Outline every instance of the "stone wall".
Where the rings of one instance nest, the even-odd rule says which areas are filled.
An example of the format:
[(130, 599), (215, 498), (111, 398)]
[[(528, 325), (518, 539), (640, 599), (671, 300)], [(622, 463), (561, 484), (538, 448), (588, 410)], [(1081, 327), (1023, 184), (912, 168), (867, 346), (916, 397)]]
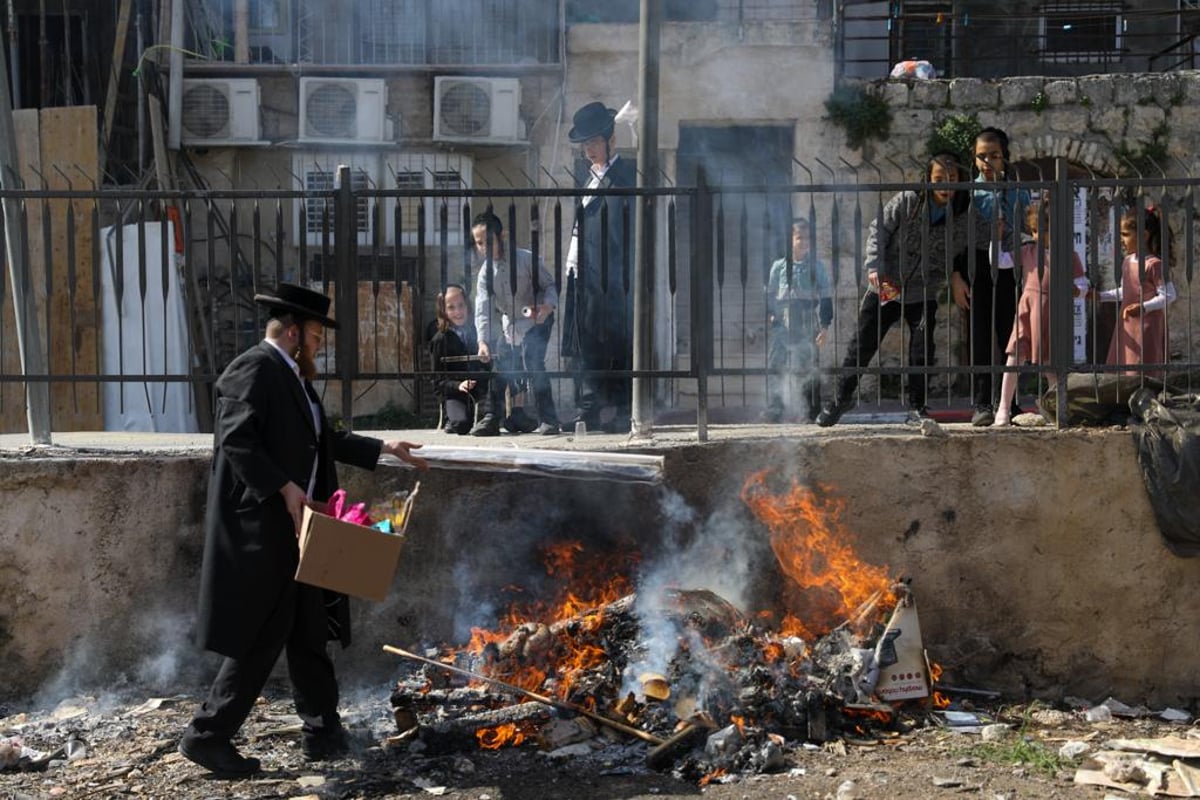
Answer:
[[(1064, 156), (1102, 178), (1124, 173), (1134, 176), (1117, 154), (1125, 152), (1141, 153), (1157, 134), (1163, 139), (1168, 159), (1159, 166), (1171, 177), (1192, 177), (1200, 174), (1200, 72), (1187, 71), (1166, 73), (1097, 75), (1074, 78), (1015, 77), (997, 80), (961, 79), (922, 81), (885, 81), (872, 85), (887, 101), (895, 114), (890, 138), (874, 148), (881, 164), (886, 164), (888, 155), (904, 160), (908, 154), (921, 153), (934, 126), (952, 114), (976, 114), (983, 124), (1003, 128), (1011, 138), (1013, 161), (1028, 161)], [(1162, 178), (1162, 173), (1148, 172), (1148, 178)]]

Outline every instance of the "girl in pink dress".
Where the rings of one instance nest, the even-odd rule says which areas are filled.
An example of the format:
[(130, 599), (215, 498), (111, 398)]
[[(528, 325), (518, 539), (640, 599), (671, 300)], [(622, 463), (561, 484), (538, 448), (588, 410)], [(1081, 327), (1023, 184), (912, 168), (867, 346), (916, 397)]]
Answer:
[[(1126, 255), (1121, 265), (1121, 280), (1118, 288), (1101, 292), (1099, 296), (1102, 302), (1117, 302), (1121, 303), (1119, 320), (1111, 341), (1107, 359), (1108, 365), (1165, 364), (1168, 357), (1168, 333), (1165, 309), (1176, 297), (1175, 286), (1164, 276), (1161, 258), (1163, 243), (1163, 228), (1160, 213), (1152, 206), (1147, 206), (1142, 215), (1142, 238), (1138, 238), (1138, 207), (1127, 209), (1120, 221), (1120, 234), (1122, 247)], [(1143, 374), (1160, 379), (1164, 376), (1161, 370), (1154, 371), (1126, 370), (1116, 374), (1136, 375)]]
[[(1022, 287), (1017, 306), (1015, 323), (1006, 348), (1008, 368), (1025, 363), (1044, 364), (1049, 358), (1050, 274), (1048, 208), (1043, 202), (1032, 202), (1027, 209), (1027, 225), (1035, 241), (1026, 242), (1021, 248), (1019, 265), (1022, 273)], [(1001, 396), (993, 427), (1001, 427), (1011, 424), (1010, 411), (1017, 387), (1019, 372), (1009, 371), (1004, 373), (1001, 385)], [(1078, 253), (1072, 252), (1074, 295), (1078, 297), (1086, 294), (1089, 285)], [(1039, 239), (1044, 255), (1042, 274), (1039, 279)], [(1048, 373), (1047, 380), (1052, 386), (1056, 378)]]

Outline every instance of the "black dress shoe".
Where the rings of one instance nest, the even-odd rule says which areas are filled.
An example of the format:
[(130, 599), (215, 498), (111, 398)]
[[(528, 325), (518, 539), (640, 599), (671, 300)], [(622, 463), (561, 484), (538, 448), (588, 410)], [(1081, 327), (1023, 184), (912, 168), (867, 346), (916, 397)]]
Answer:
[(481, 437), (492, 437), (500, 435), (500, 421), (493, 415), (487, 414), (476, 423), (470, 430), (470, 435)]
[(511, 433), (530, 433), (536, 431), (538, 425), (537, 421), (524, 412), (523, 408), (517, 407), (513, 411), (502, 423), (502, 427)]
[(226, 740), (194, 738), (186, 735), (180, 740), (178, 751), (187, 759), (205, 768), (220, 778), (243, 778), (258, 773), (261, 769), (259, 759), (244, 757)]
[(825, 404), (817, 415), (815, 421), (818, 426), (825, 427), (829, 427), (834, 425), (839, 421), (841, 417), (850, 407), (849, 403), (844, 403), (834, 400)]
[(983, 427), (990, 426), (996, 418), (991, 407), (987, 405), (976, 405), (971, 420), (971, 425), (975, 427)]
[(309, 761), (318, 761), (336, 759), (347, 755), (351, 750), (348, 738), (344, 728), (339, 728), (332, 732), (318, 735), (305, 735), (302, 742), (302, 749), (305, 759)]

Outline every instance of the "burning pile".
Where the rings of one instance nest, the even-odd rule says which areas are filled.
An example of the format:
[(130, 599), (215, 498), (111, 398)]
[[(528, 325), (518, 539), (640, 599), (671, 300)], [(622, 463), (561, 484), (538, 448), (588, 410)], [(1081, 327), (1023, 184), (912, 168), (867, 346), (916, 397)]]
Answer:
[[(418, 737), (434, 752), (476, 747), (492, 749), (534, 742), (552, 749), (605, 734), (642, 739), (653, 745), (646, 760), (654, 768), (676, 765), (681, 774), (705, 781), (726, 772), (769, 771), (782, 767), (786, 741), (824, 742), (832, 736), (899, 724), (899, 702), (928, 697), (930, 682), (911, 595), (882, 568), (859, 560), (840, 520), (844, 505), (828, 487), (793, 484), (781, 494), (770, 492), (765, 471), (749, 477), (741, 498), (766, 529), (782, 580), (777, 607), (748, 614), (706, 588), (635, 588), (631, 580), (589, 563), (579, 543), (559, 545), (544, 554), (548, 573), (561, 577), (562, 593), (553, 603), (513, 605), (497, 630), (475, 630), (469, 647), (421, 656), (391, 647), (391, 652), (422, 663), (421, 669), (397, 685), (391, 700), (402, 737)], [(511, 705), (511, 696), (534, 701)], [(584, 581), (601, 575), (604, 584)]]

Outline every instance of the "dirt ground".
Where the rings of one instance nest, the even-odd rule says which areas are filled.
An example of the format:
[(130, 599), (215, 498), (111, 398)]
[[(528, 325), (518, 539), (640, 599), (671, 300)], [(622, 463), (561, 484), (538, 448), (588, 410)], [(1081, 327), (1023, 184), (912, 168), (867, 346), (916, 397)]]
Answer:
[(178, 755), (174, 747), (198, 700), (196, 691), (163, 698), (72, 698), (45, 709), (0, 708), (0, 738), (18, 736), (22, 745), (52, 757), (41, 771), (0, 771), (0, 798), (149, 798), (199, 800), (217, 797), (258, 798), (425, 798), (580, 800), (707, 797), (717, 800), (853, 800), (968, 796), (999, 800), (1126, 796), (1116, 791), (1073, 784), (1076, 762), (1057, 755), (1064, 742), (1081, 741), (1092, 751), (1109, 739), (1184, 735), (1191, 727), (1147, 718), (1088, 722), (1082, 712), (1062, 712), (1035, 705), (998, 707), (987, 712), (993, 721), (1011, 724), (1013, 732), (997, 742), (984, 743), (979, 732), (966, 733), (929, 722), (906, 732), (882, 731), (862, 738), (840, 738), (820, 746), (787, 741), (782, 765), (770, 774), (733, 773), (702, 786), (683, 761), (664, 773), (646, 768), (647, 744), (602, 736), (556, 753), (543, 752), (534, 744), (494, 751), (474, 750), (445, 755), (432, 755), (412, 740), (388, 744), (397, 733), (385, 692), (359, 692), (342, 703), (344, 719), (355, 740), (354, 754), (338, 761), (305, 763), (299, 747), (299, 727), (284, 685), (272, 682), (244, 729), (239, 749), (262, 760), (265, 772), (251, 780), (219, 781)]

